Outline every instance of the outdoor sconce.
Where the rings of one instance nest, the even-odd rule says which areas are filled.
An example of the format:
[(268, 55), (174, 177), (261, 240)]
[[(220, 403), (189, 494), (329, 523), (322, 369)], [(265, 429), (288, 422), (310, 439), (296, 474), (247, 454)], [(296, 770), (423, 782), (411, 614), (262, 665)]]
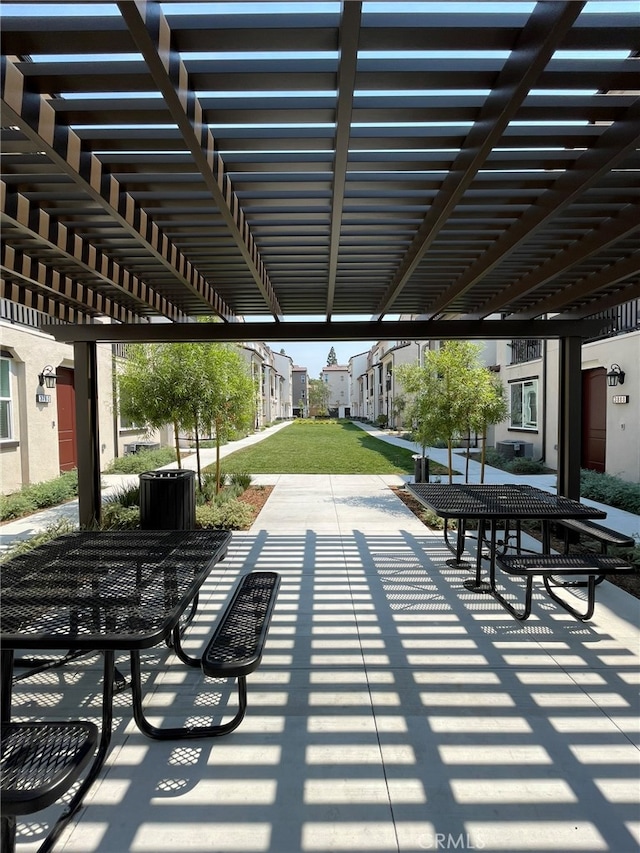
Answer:
[(614, 363), (607, 374), (607, 381), (609, 387), (616, 387), (618, 384), (623, 386), (625, 377), (625, 372), (621, 369), (619, 365)]
[(50, 389), (55, 387), (57, 378), (54, 368), (50, 365), (46, 365), (38, 377), (40, 386), (45, 387)]

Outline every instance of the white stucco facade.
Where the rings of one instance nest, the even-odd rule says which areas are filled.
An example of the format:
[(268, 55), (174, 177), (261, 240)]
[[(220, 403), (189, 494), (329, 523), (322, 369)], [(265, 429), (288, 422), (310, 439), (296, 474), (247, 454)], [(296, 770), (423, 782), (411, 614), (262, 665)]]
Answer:
[[(18, 489), (23, 485), (48, 481), (60, 475), (58, 404), (59, 387), (47, 388), (39, 386), (39, 375), (45, 366), (50, 365), (54, 371), (65, 369), (73, 370), (73, 346), (60, 343), (36, 329), (0, 320), (0, 334), (2, 355), (9, 381), (9, 399), (5, 401), (6, 423), (2, 425), (6, 434), (0, 440), (0, 478), (2, 494), (7, 494)], [(116, 441), (114, 432), (111, 346), (99, 344), (97, 352), (99, 397), (100, 463), (103, 468), (114, 458)]]

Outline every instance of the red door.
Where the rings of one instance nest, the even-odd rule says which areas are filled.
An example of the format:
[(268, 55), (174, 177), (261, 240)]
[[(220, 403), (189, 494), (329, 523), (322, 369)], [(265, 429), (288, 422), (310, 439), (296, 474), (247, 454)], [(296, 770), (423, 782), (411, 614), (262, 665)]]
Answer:
[(606, 372), (604, 368), (582, 371), (582, 392), (583, 396), (582, 413), (582, 442), (581, 467), (599, 472), (605, 472), (606, 440), (606, 415), (607, 387)]
[(77, 468), (77, 465), (74, 374), (73, 370), (59, 367), (56, 371), (58, 380), (56, 384), (57, 394), (58, 436), (60, 472), (67, 471)]

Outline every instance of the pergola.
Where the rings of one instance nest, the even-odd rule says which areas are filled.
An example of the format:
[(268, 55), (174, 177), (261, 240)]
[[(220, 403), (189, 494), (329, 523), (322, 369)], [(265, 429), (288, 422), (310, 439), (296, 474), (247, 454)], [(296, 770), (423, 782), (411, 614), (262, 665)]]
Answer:
[[(640, 136), (640, 10), (635, 2), (465, 2), (179, 3), (126, 0), (116, 3), (2, 4), (2, 297), (50, 315), (46, 331), (75, 347), (81, 523), (89, 523), (100, 507), (97, 425), (96, 342), (103, 341), (559, 338), (560, 344), (559, 493), (579, 496), (581, 342), (612, 327), (604, 313), (640, 295), (638, 144)], [(210, 314), (223, 322), (202, 326), (192, 321)], [(355, 314), (372, 318), (360, 324), (339, 319)], [(325, 318), (313, 323), (286, 320), (300, 316)]]

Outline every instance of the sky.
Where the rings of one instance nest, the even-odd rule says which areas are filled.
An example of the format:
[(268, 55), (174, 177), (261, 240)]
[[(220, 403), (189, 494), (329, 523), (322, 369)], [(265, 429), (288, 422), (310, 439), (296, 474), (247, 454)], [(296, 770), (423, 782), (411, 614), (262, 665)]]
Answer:
[[(283, 342), (275, 340), (269, 340), (265, 342), (272, 351), (279, 353), (281, 349), (292, 358), (294, 365), (307, 368), (309, 378), (316, 379), (320, 377), (320, 372), (327, 364), (327, 357), (333, 345), (339, 365), (348, 365), (350, 357), (368, 351), (378, 341), (324, 341), (319, 343), (311, 342)], [(324, 315), (286, 315), (282, 322), (285, 324), (293, 322), (321, 322), (326, 319)], [(355, 321), (369, 321), (373, 318), (369, 315), (341, 315), (335, 318), (336, 323)], [(268, 322), (269, 318), (264, 316), (245, 316), (246, 322)], [(391, 320), (398, 319), (398, 315), (389, 315), (384, 319)]]
[(374, 345), (374, 341), (328, 342), (315, 343), (305, 342), (293, 343), (285, 342), (269, 341), (268, 345), (271, 350), (278, 353), (283, 348), (285, 353), (292, 358), (294, 365), (307, 368), (309, 378), (315, 379), (319, 378), (321, 370), (327, 365), (327, 358), (332, 345), (334, 347), (339, 365), (347, 365), (350, 357), (359, 353), (366, 352)]

